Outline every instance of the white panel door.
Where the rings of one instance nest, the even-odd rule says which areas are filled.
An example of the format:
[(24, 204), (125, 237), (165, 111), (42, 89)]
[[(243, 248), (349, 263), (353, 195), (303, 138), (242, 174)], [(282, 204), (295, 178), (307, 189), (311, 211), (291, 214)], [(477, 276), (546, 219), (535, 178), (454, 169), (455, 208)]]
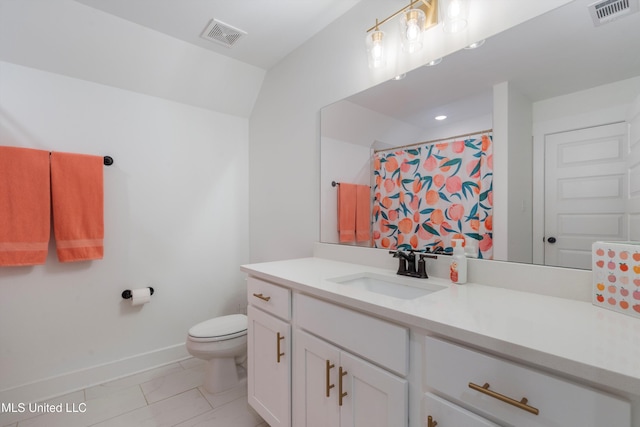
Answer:
[(294, 410), (293, 417), (295, 427), (338, 427), (340, 422), (339, 414), (337, 373), (339, 365), (340, 352), (337, 348), (304, 332), (296, 330), (295, 343), (295, 376), (293, 403)]
[(271, 427), (291, 427), (291, 422), (291, 326), (287, 323), (272, 316), (250, 305), (247, 312), (249, 321), (248, 334), (248, 402)]
[(407, 381), (350, 354), (342, 351), (338, 375), (343, 374), (343, 378), (338, 378), (338, 393), (342, 392), (343, 398), (338, 401), (342, 403), (340, 414), (340, 427), (400, 427), (408, 425), (408, 385)]
[(629, 197), (628, 204), (629, 226), (629, 239), (635, 241), (640, 241), (640, 94), (635, 100), (629, 111), (627, 118), (629, 126), (629, 144), (630, 148), (628, 160), (629, 182)]
[(627, 158), (628, 154), (628, 138), (627, 123), (621, 122), (606, 125), (546, 135), (545, 140), (545, 264), (549, 265), (587, 269), (591, 269), (591, 244), (599, 240), (626, 240), (628, 235), (626, 211), (628, 184)]

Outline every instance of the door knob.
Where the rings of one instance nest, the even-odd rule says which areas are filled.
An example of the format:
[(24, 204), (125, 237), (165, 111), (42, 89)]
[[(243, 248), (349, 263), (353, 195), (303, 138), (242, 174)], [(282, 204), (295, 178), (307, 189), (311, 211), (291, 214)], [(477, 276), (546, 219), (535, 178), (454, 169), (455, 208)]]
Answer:
[(549, 237), (548, 239), (547, 237), (547, 242), (552, 244), (556, 243), (556, 238), (554, 237)]

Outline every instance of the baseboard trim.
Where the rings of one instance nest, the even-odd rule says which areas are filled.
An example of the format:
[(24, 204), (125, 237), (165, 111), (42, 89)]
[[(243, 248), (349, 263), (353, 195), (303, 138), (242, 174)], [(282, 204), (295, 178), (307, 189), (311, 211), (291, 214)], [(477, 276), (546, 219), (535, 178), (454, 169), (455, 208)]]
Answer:
[(111, 362), (86, 368), (39, 380), (23, 385), (0, 391), (0, 402), (9, 403), (24, 403), (41, 402), (48, 399), (66, 394), (134, 374), (186, 359), (190, 357), (183, 342), (175, 345), (128, 357)]

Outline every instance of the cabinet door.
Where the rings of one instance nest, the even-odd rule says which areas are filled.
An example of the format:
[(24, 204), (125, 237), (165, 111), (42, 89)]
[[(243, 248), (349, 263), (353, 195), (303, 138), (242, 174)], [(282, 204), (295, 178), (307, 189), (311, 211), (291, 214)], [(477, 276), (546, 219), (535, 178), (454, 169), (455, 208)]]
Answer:
[(291, 427), (291, 408), (290, 404), (291, 394), (291, 326), (287, 323), (280, 320), (254, 307), (248, 306), (248, 370), (247, 374), (248, 382), (248, 402), (271, 427)]
[(423, 402), (424, 412), (425, 412), (422, 426), (429, 427), (427, 420), (430, 415), (433, 421), (440, 427), (500, 427), (493, 423), (454, 404), (438, 397), (430, 393), (426, 393)]
[(407, 381), (348, 353), (342, 352), (340, 356), (340, 365), (343, 375), (342, 379), (338, 378), (338, 394), (341, 390), (343, 395), (340, 417), (340, 427), (400, 427), (408, 425), (408, 385)]
[(339, 367), (340, 351), (328, 343), (296, 329), (295, 342), (294, 390), (293, 401), (294, 412), (293, 417), (295, 427), (338, 427), (340, 421), (339, 417), (337, 372)]

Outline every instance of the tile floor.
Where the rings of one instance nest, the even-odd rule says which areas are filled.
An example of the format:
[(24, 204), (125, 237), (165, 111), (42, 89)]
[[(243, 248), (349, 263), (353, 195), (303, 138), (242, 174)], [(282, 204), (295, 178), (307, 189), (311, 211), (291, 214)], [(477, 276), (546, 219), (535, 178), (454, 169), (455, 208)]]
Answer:
[(62, 412), (26, 407), (24, 412), (0, 413), (0, 427), (87, 427), (91, 426), (108, 427), (154, 427), (165, 426), (188, 427), (269, 427), (247, 403), (246, 378), (239, 387), (214, 395), (209, 394), (201, 387), (205, 364), (200, 360), (192, 358), (93, 387), (87, 388), (46, 402), (49, 408), (62, 404)]

